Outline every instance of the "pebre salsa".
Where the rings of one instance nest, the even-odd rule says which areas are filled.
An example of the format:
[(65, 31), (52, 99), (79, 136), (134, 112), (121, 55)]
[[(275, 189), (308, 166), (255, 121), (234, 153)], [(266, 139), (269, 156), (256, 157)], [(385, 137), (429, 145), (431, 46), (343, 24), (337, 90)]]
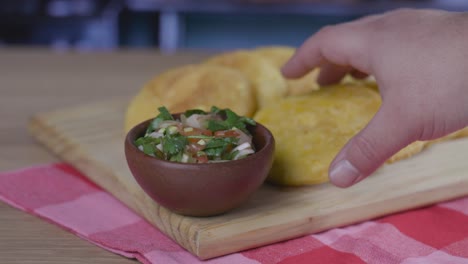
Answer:
[(144, 135), (135, 141), (135, 145), (146, 154), (151, 156), (170, 161), (186, 163), (203, 163), (218, 162), (242, 159), (255, 152), (252, 142), (252, 136), (247, 128), (250, 125), (256, 125), (255, 121), (249, 118), (238, 115), (230, 109), (220, 109), (213, 106), (209, 112), (197, 109), (188, 110), (181, 114), (179, 118), (175, 120), (166, 107), (160, 107), (158, 115), (150, 123)]

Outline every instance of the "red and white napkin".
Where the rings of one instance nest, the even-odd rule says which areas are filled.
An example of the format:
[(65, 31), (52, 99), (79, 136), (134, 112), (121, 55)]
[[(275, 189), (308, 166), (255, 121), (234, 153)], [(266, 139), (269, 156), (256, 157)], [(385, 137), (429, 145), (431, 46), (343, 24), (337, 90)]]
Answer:
[(408, 264), (413, 263), (468, 263), (468, 197), (416, 210), (409, 211), (346, 227), (334, 229), (324, 232), (204, 261), (200, 261), (163, 234), (143, 219), (67, 164), (61, 163), (43, 165), (19, 170), (0, 173), (0, 200), (14, 207), (47, 220), (102, 248), (129, 258), (135, 258), (144, 263), (159, 263), (163, 264), (182, 263), (252, 264), (287, 263), (295, 264), (306, 263), (377, 263), (381, 264), (400, 263)]

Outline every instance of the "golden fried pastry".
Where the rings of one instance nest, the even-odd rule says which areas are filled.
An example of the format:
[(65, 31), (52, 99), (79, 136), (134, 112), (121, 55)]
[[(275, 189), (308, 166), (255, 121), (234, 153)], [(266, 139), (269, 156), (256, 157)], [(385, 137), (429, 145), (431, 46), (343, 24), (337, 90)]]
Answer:
[[(267, 181), (284, 186), (298, 186), (322, 183), (328, 181), (328, 168), (332, 160), (345, 144), (367, 124), (376, 113), (381, 104), (380, 96), (376, 91), (366, 85), (355, 83), (347, 83), (324, 88), (311, 94), (303, 96), (289, 97), (282, 100), (276, 105), (259, 110), (253, 118), (272, 131), (276, 141), (275, 161)], [(391, 163), (408, 158), (420, 152), (425, 148), (435, 143), (468, 136), (468, 127), (443, 137), (443, 138), (431, 141), (416, 141), (401, 150), (385, 162)]]
[(415, 141), (399, 151), (386, 161), (386, 163), (390, 164), (391, 163), (408, 158), (420, 152), (429, 145), (427, 141)]
[(364, 127), (377, 111), (382, 101), (378, 93), (366, 87), (348, 84), (349, 85), (338, 85), (324, 88), (308, 95), (286, 98), (275, 105), (267, 107), (258, 111), (254, 118), (272, 131), (276, 141), (275, 162), (268, 178), (268, 182), (290, 186), (297, 186), (322, 183), (328, 180), (328, 167), (332, 160), (345, 143)]
[[(319, 89), (319, 84), (318, 86), (317, 80), (319, 72), (318, 67), (301, 78), (297, 79), (286, 79), (287, 89), (287, 95), (302, 95)], [(267, 47), (261, 47), (254, 50), (254, 51), (272, 64), (279, 71), (286, 62), (291, 58), (295, 51), (295, 48), (286, 46), (269, 46)]]
[(420, 152), (424, 149), (434, 144), (439, 143), (446, 141), (457, 139), (457, 138), (468, 137), (468, 126), (462, 129), (448, 135), (435, 140), (425, 141), (417, 141), (410, 144), (406, 147), (401, 150), (389, 159), (388, 159), (386, 163), (393, 163), (400, 160), (408, 158)]
[(149, 89), (142, 89), (130, 102), (127, 108), (125, 115), (124, 128), (125, 132), (127, 132), (136, 125), (145, 120), (152, 118), (156, 116), (158, 112), (157, 108), (163, 105), (160, 100), (160, 98), (153, 95)]
[(250, 81), (256, 93), (256, 97), (259, 109), (277, 101), (286, 95), (287, 90), (285, 81), (277, 69), (260, 56), (253, 52), (245, 51), (237, 51), (233, 52), (225, 53), (213, 57), (204, 62), (209, 65), (221, 65), (235, 69), (243, 73)]
[(137, 124), (145, 120), (153, 117), (157, 115), (157, 108), (161, 106), (165, 106), (172, 112), (182, 112), (188, 109), (199, 108), (199, 109), (208, 110), (214, 105), (224, 108), (230, 108), (241, 115), (252, 116), (256, 109), (256, 105), (254, 93), (247, 78), (241, 73), (228, 67), (208, 65), (190, 65), (170, 70), (158, 76), (146, 84), (142, 89), (132, 100), (128, 106), (125, 121), (125, 130), (127, 131)]
[(131, 101), (127, 108), (125, 119), (125, 132), (129, 131), (132, 127), (145, 120), (155, 117), (157, 114), (157, 107), (163, 106), (162, 99), (162, 95), (175, 81), (196, 68), (196, 65), (188, 65), (177, 68), (171, 69), (157, 76), (148, 82)]
[(427, 146), (430, 146), (436, 143), (438, 143), (446, 141), (460, 138), (464, 137), (468, 137), (468, 126), (464, 128), (450, 134), (445, 136), (438, 139), (432, 140), (427, 142)]
[(376, 80), (374, 76), (368, 76), (368, 77), (363, 79), (359, 79), (355, 78), (349, 74), (347, 74), (343, 79), (341, 82), (341, 84), (349, 84), (364, 85), (378, 92), (379, 92), (378, 86)]
[[(298, 80), (285, 80), (279, 70), (294, 52), (294, 48), (277, 46), (259, 48), (253, 51), (239, 51), (218, 55), (201, 64), (183, 66), (166, 71), (147, 83), (132, 100), (127, 109), (125, 120), (125, 131), (129, 130), (135, 125), (156, 115), (158, 107), (165, 106), (172, 112), (180, 112), (193, 108), (208, 110), (214, 105), (223, 108), (230, 108), (239, 114), (252, 117), (255, 113), (254, 119), (268, 127), (276, 138), (275, 162), (267, 180), (276, 184), (290, 186), (298, 186), (322, 183), (328, 180), (328, 168), (331, 161), (342, 147), (367, 124), (380, 107), (381, 101), (376, 82), (372, 77), (362, 80), (347, 76), (341, 84), (327, 87), (320, 90), (316, 81), (318, 70), (313, 72)], [(413, 156), (432, 144), (443, 141), (468, 136), (468, 127), (442, 138), (431, 141), (416, 141), (404, 148), (389, 159), (386, 163), (392, 163)]]

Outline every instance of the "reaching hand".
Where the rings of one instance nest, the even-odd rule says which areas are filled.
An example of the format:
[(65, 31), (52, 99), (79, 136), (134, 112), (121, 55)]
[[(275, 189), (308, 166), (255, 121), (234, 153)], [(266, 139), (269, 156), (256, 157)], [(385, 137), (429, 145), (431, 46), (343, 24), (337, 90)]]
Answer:
[(283, 73), (286, 77), (293, 78), (299, 77), (316, 67), (322, 68), (318, 83), (330, 84), (338, 81), (348, 72), (357, 77), (373, 75), (378, 83), (383, 102), (380, 109), (366, 127), (347, 143), (330, 165), (329, 176), (332, 183), (340, 187), (348, 187), (360, 181), (372, 173), (390, 157), (408, 144), (417, 140), (428, 140), (438, 138), (465, 127), (468, 123), (468, 13), (458, 13), (430, 10), (399, 10), (383, 14), (370, 16), (351, 22), (323, 28), (305, 42), (283, 68)]

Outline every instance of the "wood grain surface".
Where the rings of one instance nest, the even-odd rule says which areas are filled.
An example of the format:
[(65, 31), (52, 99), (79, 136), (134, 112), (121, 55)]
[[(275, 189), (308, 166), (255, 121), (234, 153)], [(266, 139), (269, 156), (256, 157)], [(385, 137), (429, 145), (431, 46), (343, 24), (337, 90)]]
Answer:
[[(156, 74), (168, 68), (184, 64), (197, 62), (208, 56), (209, 52), (183, 52), (172, 55), (162, 55), (155, 51), (120, 51), (100, 53), (59, 53), (39, 48), (18, 48), (12, 49), (0, 48), (0, 171), (10, 170), (42, 163), (59, 161), (51, 153), (35, 142), (26, 129), (29, 118), (35, 113), (85, 103), (101, 101), (113, 96), (129, 96), (136, 93), (140, 86)], [(52, 263), (115, 263), (137, 263), (97, 247), (51, 224), (10, 207), (0, 202), (0, 264), (19, 263)]]
[(465, 159), (468, 152), (468, 138), (438, 144), (409, 159), (385, 166), (370, 178), (350, 188), (340, 189), (328, 184), (299, 188), (281, 188), (265, 184), (246, 204), (224, 215), (205, 218), (185, 217), (171, 212), (152, 201), (141, 189), (131, 175), (124, 158), (124, 147), (123, 118), (128, 99), (116, 99), (34, 115), (30, 125), (31, 131), (36, 138), (55, 153), (82, 171), (92, 180), (107, 190), (199, 258), (206, 259), (304, 235), (377, 217), (407, 209), (418, 207), (468, 194), (468, 164)]

